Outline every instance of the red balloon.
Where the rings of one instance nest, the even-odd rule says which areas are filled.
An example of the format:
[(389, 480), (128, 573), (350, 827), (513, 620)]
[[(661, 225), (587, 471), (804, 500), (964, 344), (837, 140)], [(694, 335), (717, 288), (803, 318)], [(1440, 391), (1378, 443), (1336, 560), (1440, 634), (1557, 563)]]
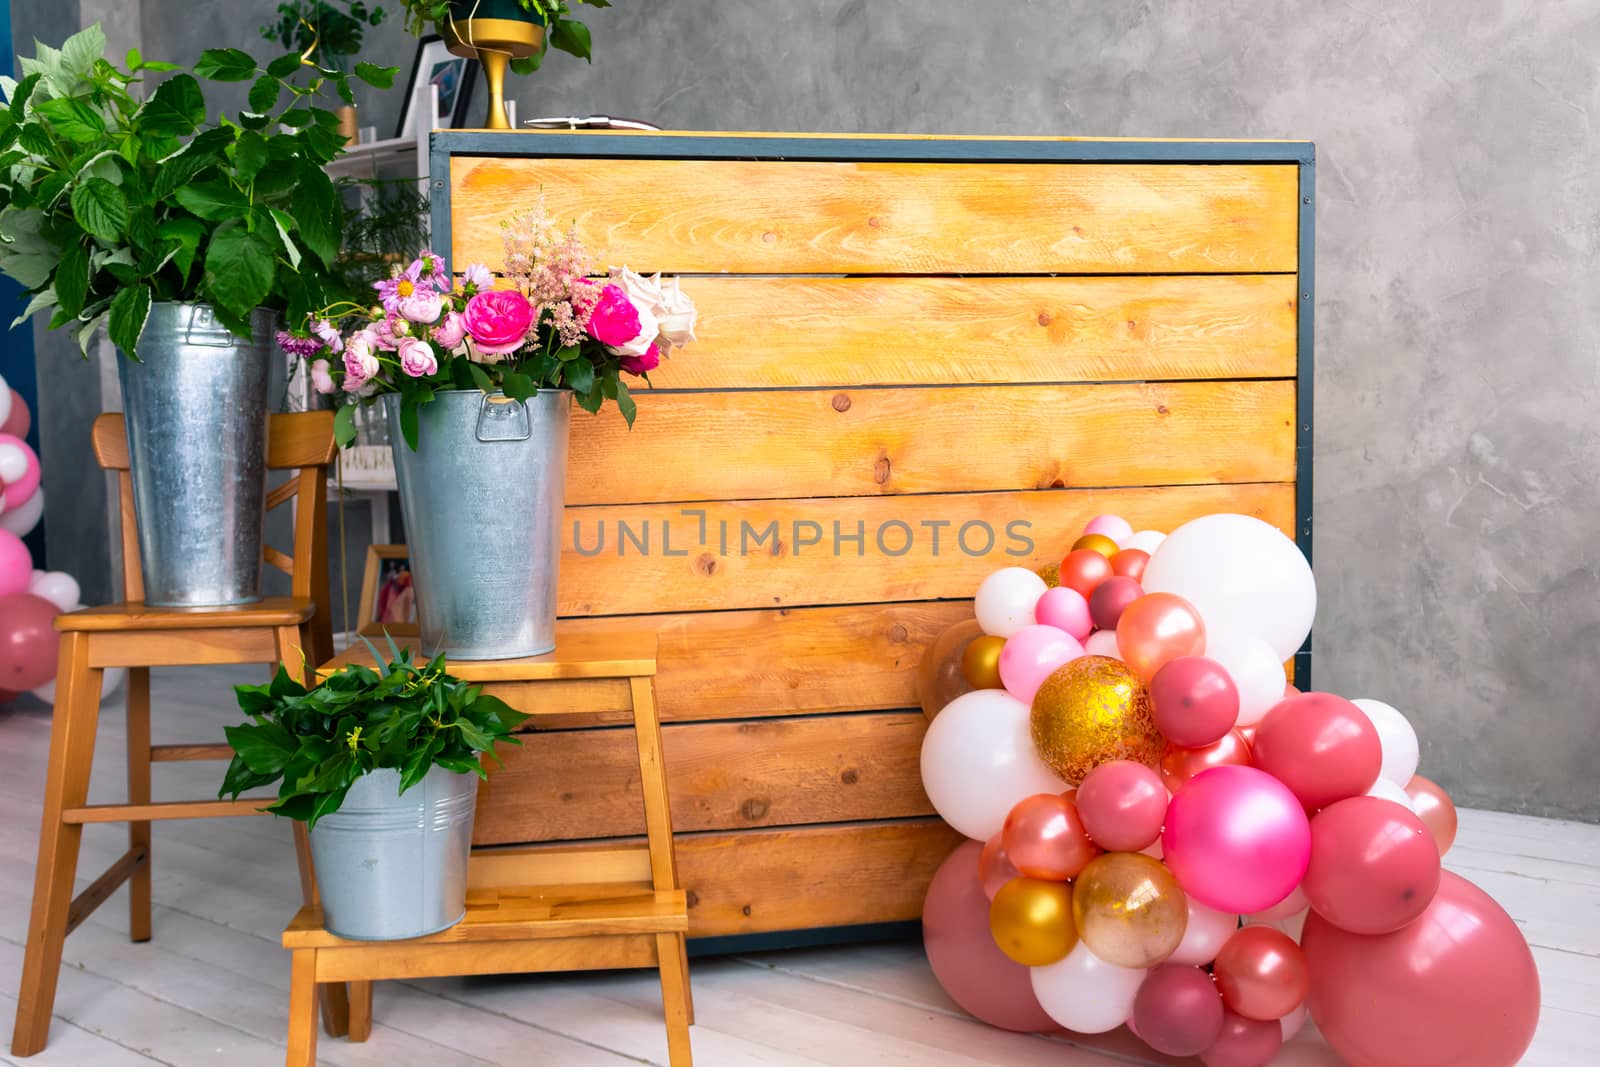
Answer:
[(1127, 577), (1140, 581), (1150, 558), (1149, 554), (1141, 549), (1122, 549), (1109, 558), (1115, 575)]
[(932, 971), (944, 990), (962, 1009), (982, 1021), (999, 1028), (1023, 1032), (1050, 1032), (1060, 1028), (1040, 1007), (1033, 992), (1029, 968), (1010, 960), (996, 944), (989, 928), (989, 903), (978, 877), (978, 862), (982, 848), (976, 841), (963, 842), (940, 867), (929, 886), (923, 913), (923, 932), (925, 948)]
[(1252, 1020), (1277, 1021), (1303, 1003), (1309, 989), (1309, 973), (1302, 949), (1288, 935), (1271, 926), (1249, 925), (1235, 932), (1219, 952), (1214, 963), (1214, 975), (1225, 1006), (1233, 1012)]
[(1002, 886), (1011, 880), (1022, 876), (1005, 851), (1003, 843), (1003, 834), (997, 833), (983, 846), (978, 865), (978, 873), (986, 896), (991, 902)]
[(1438, 889), (1441, 866), (1436, 842), (1420, 818), (1403, 806), (1377, 797), (1359, 796), (1340, 801), (1319, 812), (1311, 821), (1312, 850), (1303, 888), (1312, 908), (1331, 924), (1355, 934), (1384, 934), (1400, 929), (1422, 914)]
[(1114, 630), (1122, 614), (1129, 604), (1143, 596), (1144, 592), (1137, 581), (1130, 577), (1114, 576), (1102, 582), (1089, 598), (1091, 618), (1096, 628), (1104, 630)]
[(1175, 793), (1196, 775), (1212, 767), (1230, 765), (1248, 766), (1252, 764), (1252, 752), (1241, 731), (1236, 729), (1229, 731), (1212, 744), (1198, 748), (1188, 749), (1169, 744), (1162, 757), (1160, 769), (1164, 781), (1169, 791)]
[(1482, 889), (1446, 870), (1432, 903), (1414, 923), (1392, 933), (1370, 936), (1343, 931), (1313, 911), (1309, 916), (1301, 941), (1311, 971), (1310, 1012), (1329, 1045), (1354, 1067), (1509, 1067), (1518, 1062), (1534, 1037), (1540, 1006), (1540, 982), (1532, 954), (1516, 923)]
[(1198, 748), (1219, 741), (1237, 722), (1239, 711), (1239, 691), (1225, 667), (1213, 660), (1196, 656), (1176, 658), (1156, 672), (1149, 685), (1153, 718), (1159, 730), (1172, 744), (1186, 748)]
[(1435, 840), (1441, 857), (1447, 853), (1454, 843), (1458, 828), (1458, 816), (1454, 805), (1447, 793), (1437, 784), (1422, 776), (1416, 774), (1404, 788), (1417, 815), (1428, 828)]
[(0, 688), (22, 692), (36, 688), (55, 678), (58, 652), (58, 637), (52, 624), (60, 609), (48, 600), (28, 593), (15, 593), (0, 598)]
[(1283, 1026), (1277, 1020), (1265, 1021), (1250, 1019), (1228, 1010), (1225, 1014), (1221, 1034), (1212, 1046), (1200, 1054), (1200, 1061), (1207, 1067), (1267, 1067), (1284, 1043)]
[(19, 438), (26, 438), (28, 432), (31, 425), (31, 415), (27, 405), (20, 393), (12, 387), (11, 392), (11, 410), (4, 424), (0, 426), (0, 433), (9, 434)]
[(1193, 1056), (1211, 1047), (1221, 1034), (1224, 1018), (1223, 1003), (1209, 974), (1199, 966), (1164, 964), (1154, 968), (1140, 987), (1135, 1000), (1131, 1026), (1140, 1038), (1157, 1051), (1172, 1056)]
[(1095, 766), (1078, 786), (1076, 804), (1083, 826), (1094, 843), (1107, 851), (1136, 852), (1148, 847), (1160, 837), (1170, 795), (1161, 777), (1152, 769), (1142, 764), (1126, 760), (1116, 760)]
[(1113, 576), (1112, 566), (1106, 556), (1091, 549), (1074, 549), (1063, 559), (1058, 569), (1059, 585), (1073, 589), (1088, 599), (1100, 584)]
[(1087, 835), (1084, 825), (1074, 801), (1057, 794), (1035, 794), (1020, 801), (1012, 808), (1004, 823), (1001, 835), (1004, 851), (1017, 870), (1027, 877), (1046, 880), (1063, 881), (1075, 877), (1100, 851)]
[(1380, 740), (1371, 720), (1352, 702), (1331, 694), (1315, 692), (1288, 697), (1268, 711), (1260, 723), (1252, 746), (1255, 765), (1281, 780), (1309, 810), (1314, 811), (1344, 799), (1365, 794), (1378, 777), (1382, 760)]

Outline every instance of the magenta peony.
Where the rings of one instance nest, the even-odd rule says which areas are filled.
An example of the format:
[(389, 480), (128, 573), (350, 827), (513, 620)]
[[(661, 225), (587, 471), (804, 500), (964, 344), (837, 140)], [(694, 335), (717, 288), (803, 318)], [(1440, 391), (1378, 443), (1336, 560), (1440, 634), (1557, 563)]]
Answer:
[(533, 312), (528, 300), (520, 293), (508, 290), (495, 290), (477, 293), (468, 301), (464, 315), (464, 327), (481, 353), (497, 355), (507, 354), (522, 346), (533, 323)]
[(630, 355), (621, 356), (619, 361), (622, 370), (635, 375), (643, 375), (656, 368), (660, 362), (660, 350), (656, 344), (651, 343), (642, 354), (636, 356)]
[(606, 284), (603, 288), (588, 321), (586, 328), (590, 335), (604, 344), (614, 346), (625, 345), (637, 338), (641, 331), (640, 312), (623, 289), (616, 285)]

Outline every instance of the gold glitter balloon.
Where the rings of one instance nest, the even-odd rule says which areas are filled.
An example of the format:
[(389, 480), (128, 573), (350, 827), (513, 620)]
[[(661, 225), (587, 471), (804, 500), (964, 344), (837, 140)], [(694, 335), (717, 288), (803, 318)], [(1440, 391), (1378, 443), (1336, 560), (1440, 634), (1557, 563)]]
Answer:
[(1080, 873), (1074, 884), (1073, 911), (1075, 928), (1090, 950), (1106, 962), (1129, 968), (1148, 968), (1165, 960), (1179, 947), (1187, 927), (1187, 899), (1171, 872), (1162, 862), (1141, 853), (1107, 853), (1091, 861)]
[(1006, 639), (997, 636), (983, 635), (970, 640), (962, 656), (962, 672), (967, 682), (975, 689), (998, 689), (1004, 687), (999, 672), (999, 658)]
[(1058, 587), (1060, 583), (1059, 568), (1058, 564), (1048, 564), (1037, 569), (1035, 573), (1046, 582), (1047, 588), (1054, 588)]
[(1033, 698), (1030, 718), (1031, 736), (1040, 758), (1059, 776), (1075, 786), (1097, 765), (1122, 758), (1158, 768), (1166, 744), (1152, 718), (1148, 692), (1140, 678), (1123, 662), (1104, 656), (1084, 656), (1062, 665), (1046, 679)]
[(1086, 534), (1076, 540), (1072, 545), (1070, 550), (1089, 549), (1095, 551), (1108, 558), (1120, 551), (1120, 546), (1110, 538), (1101, 534)]
[(1073, 890), (1070, 884), (1022, 877), (1010, 880), (1001, 887), (992, 900), (989, 913), (991, 934), (999, 947), (1013, 960), (1027, 966), (1046, 966), (1066, 957), (1078, 940), (1073, 918)]

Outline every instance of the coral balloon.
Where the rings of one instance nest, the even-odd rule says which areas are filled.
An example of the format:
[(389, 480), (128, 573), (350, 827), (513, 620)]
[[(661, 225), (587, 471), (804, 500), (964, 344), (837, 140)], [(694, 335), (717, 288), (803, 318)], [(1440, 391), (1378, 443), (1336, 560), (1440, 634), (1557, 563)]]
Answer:
[(1540, 982), (1534, 959), (1518, 926), (1493, 899), (1472, 883), (1446, 870), (1433, 901), (1416, 921), (1393, 933), (1371, 936), (1343, 931), (1314, 912), (1306, 923), (1302, 945), (1311, 972), (1310, 1013), (1329, 1045), (1353, 1067), (1506, 1067), (1518, 1063), (1534, 1037), (1540, 1006)]
[(994, 572), (982, 582), (974, 598), (975, 616), (985, 633), (1004, 638), (1008, 637), (1024, 627), (1035, 623), (1034, 607), (1047, 589), (1044, 579), (1032, 571), (1018, 567), (1009, 567)]
[(1059, 566), (1060, 586), (1074, 589), (1087, 599), (1102, 582), (1114, 575), (1108, 558), (1099, 552), (1089, 549), (1075, 549), (1067, 554)]
[(1356, 699), (1351, 701), (1357, 707), (1371, 720), (1379, 736), (1382, 758), (1380, 777), (1402, 787), (1415, 775), (1419, 762), (1419, 742), (1414, 729), (1404, 715), (1392, 706), (1384, 702), (1370, 699)]
[(1380, 934), (1392, 932), (1413, 921), (1424, 911), (1438, 889), (1441, 867), (1436, 842), (1420, 818), (1406, 807), (1377, 797), (1359, 796), (1332, 804), (1311, 819), (1311, 855), (1303, 886), (1311, 907), (1328, 922), (1351, 933)]
[(1281, 782), (1262, 771), (1244, 766), (1216, 766), (1202, 772), (1177, 791), (1169, 806), (1162, 838), (1165, 862), (1186, 891), (1215, 909), (1241, 915), (1256, 912), (1281, 902), (1301, 882), (1309, 861), (1311, 838), (1309, 822), (1298, 800)]
[(1119, 545), (1125, 544), (1134, 534), (1131, 524), (1120, 516), (1109, 514), (1104, 514), (1091, 519), (1085, 528), (1085, 535), (1102, 535)]
[(1002, 831), (983, 845), (978, 862), (978, 875), (986, 898), (991, 901), (1001, 887), (1009, 881), (1022, 876), (1005, 851)]
[(1090, 533), (1080, 537), (1071, 546), (1071, 551), (1084, 550), (1095, 551), (1108, 559), (1120, 550), (1119, 546), (1115, 540), (1104, 535)]
[(31, 690), (52, 680), (56, 672), (59, 639), (52, 625), (59, 610), (49, 600), (27, 593), (13, 593), (0, 598), (0, 688), (18, 692)]
[(1270, 926), (1252, 925), (1238, 930), (1225, 944), (1215, 959), (1214, 975), (1224, 1003), (1228, 1009), (1247, 1018), (1264, 1021), (1275, 1021), (1290, 1013), (1305, 1000), (1311, 979), (1302, 949), (1288, 935)]
[(1206, 657), (1217, 662), (1226, 670), (1239, 692), (1239, 711), (1236, 725), (1243, 727), (1257, 725), (1268, 711), (1285, 697), (1283, 662), (1278, 659), (1272, 646), (1258, 636), (1240, 631), (1220, 630), (1208, 624)]
[(1297, 886), (1290, 894), (1277, 904), (1249, 915), (1246, 920), (1257, 920), (1269, 923), (1280, 922), (1307, 910), (1310, 905), (1302, 886)]
[(1091, 860), (1074, 882), (1073, 911), (1078, 934), (1095, 954), (1107, 962), (1126, 967), (1148, 967), (1168, 959), (1183, 941), (1188, 912), (1185, 895), (1171, 871), (1160, 861), (1138, 853), (1108, 853)]
[(1283, 1026), (1276, 1020), (1268, 1022), (1251, 1019), (1227, 1010), (1219, 1036), (1212, 1046), (1200, 1054), (1200, 1061), (1207, 1067), (1265, 1067), (1272, 1062), (1286, 1039)]
[(1150, 558), (1149, 553), (1135, 548), (1125, 548), (1110, 557), (1114, 575), (1131, 578), (1138, 581), (1141, 577)]
[(1007, 639), (981, 633), (970, 641), (962, 653), (961, 662), (961, 672), (968, 685), (975, 689), (996, 689), (1005, 687), (999, 668), (1000, 656), (1008, 643)]
[(995, 944), (989, 928), (989, 902), (982, 891), (977, 871), (981, 848), (976, 842), (964, 842), (943, 862), (930, 883), (924, 906), (922, 925), (925, 949), (933, 974), (949, 996), (966, 1012), (993, 1026), (1012, 1031), (1037, 1032), (1055, 1030), (1056, 1024), (1035, 999), (1029, 969), (1008, 959)]
[(1252, 748), (1254, 765), (1282, 781), (1309, 810), (1320, 809), (1341, 800), (1365, 794), (1377, 778), (1383, 759), (1377, 730), (1365, 713), (1346, 699), (1327, 693), (1310, 692), (1288, 697), (1272, 708), (1259, 724)]
[(1088, 602), (1082, 594), (1069, 587), (1058, 586), (1047, 591), (1040, 599), (1036, 607), (1036, 616), (1039, 623), (1065, 631), (1080, 642), (1088, 638), (1094, 627)]
[(1161, 776), (1147, 765), (1124, 760), (1116, 760), (1096, 766), (1085, 777), (1076, 794), (1076, 802), (1083, 826), (1094, 843), (1108, 852), (1137, 852), (1148, 847), (1160, 837), (1169, 797)]
[(26, 546), (16, 534), (0, 529), (0, 597), (26, 592), (31, 584), (33, 570), (31, 555)]
[(1115, 630), (1122, 614), (1129, 605), (1143, 596), (1143, 591), (1136, 580), (1127, 577), (1113, 576), (1100, 584), (1088, 600), (1093, 624), (1101, 630)]
[(1022, 875), (1038, 879), (1062, 881), (1075, 877), (1100, 851), (1088, 836), (1075, 802), (1057, 794), (1045, 793), (1025, 798), (1012, 808), (1006, 819), (1001, 835), (1004, 854)]
[(1106, 657), (1085, 655), (1067, 663), (1049, 676), (1034, 695), (1030, 715), (1030, 731), (1036, 750), (1047, 766), (1069, 783), (1077, 784), (1097, 765), (1116, 759), (1129, 759), (1155, 767), (1160, 759), (1164, 743), (1151, 718), (1148, 695), (1142, 683), (1123, 663)]
[(1175, 793), (1202, 772), (1218, 766), (1250, 766), (1252, 761), (1251, 749), (1240, 730), (1232, 730), (1211, 745), (1190, 749), (1169, 745), (1164, 751), (1160, 765), (1160, 772), (1169, 791)]
[(1215, 743), (1234, 727), (1239, 711), (1239, 691), (1225, 668), (1214, 660), (1193, 656), (1176, 658), (1157, 671), (1150, 684), (1152, 711), (1157, 727), (1170, 743), (1185, 748), (1197, 748)]
[(1047, 966), (1066, 957), (1078, 940), (1073, 917), (1073, 887), (1067, 883), (1022, 877), (1003, 885), (990, 903), (990, 928), (994, 941), (1010, 959), (1030, 967)]
[(0, 433), (6, 434), (25, 439), (31, 426), (31, 416), (28, 406), (19, 392), (0, 384), (0, 392), (8, 393), (10, 400), (10, 407), (8, 415), (0, 421)]
[(1187, 897), (1188, 917), (1183, 939), (1168, 962), (1195, 965), (1210, 964), (1224, 945), (1239, 927), (1237, 915), (1216, 910), (1200, 902), (1191, 895)]
[(1022, 628), (1005, 641), (998, 658), (998, 673), (1004, 688), (1019, 700), (1029, 703), (1047, 677), (1064, 664), (1083, 655), (1084, 650), (1077, 640), (1064, 631), (1048, 625), (1033, 625)]
[(1201, 655), (1205, 650), (1206, 632), (1200, 616), (1188, 602), (1170, 593), (1149, 593), (1127, 606), (1120, 616), (1116, 629), (1119, 648), (1125, 661), (1143, 678), (1149, 679), (1165, 664), (1180, 657)]
[(1038, 1002), (1056, 1023), (1073, 1032), (1085, 1034), (1104, 1033), (1124, 1024), (1131, 1017), (1137, 993), (1148, 973), (1143, 969), (1116, 966), (1098, 957), (1081, 940), (1065, 959), (1049, 966), (1032, 969), (1032, 990)]
[(1458, 827), (1458, 818), (1454, 804), (1444, 790), (1430, 779), (1417, 775), (1404, 787), (1413, 809), (1433, 836), (1441, 856), (1447, 853), (1454, 843)]
[(1029, 733), (1029, 708), (1002, 690), (979, 690), (956, 698), (930, 723), (921, 750), (921, 782), (936, 811), (960, 833), (982, 843), (1000, 832), (1010, 809), (1023, 798), (1038, 793), (1063, 791), (1067, 785), (1040, 760)]
[(1203, 969), (1191, 965), (1166, 964), (1153, 969), (1136, 996), (1130, 1028), (1153, 1049), (1167, 1055), (1183, 1057), (1196, 1055), (1210, 1047), (1220, 1035), (1224, 1020), (1224, 1007), (1215, 985)]
[(931, 720), (955, 698), (973, 690), (963, 673), (963, 654), (973, 639), (982, 635), (982, 630), (976, 620), (965, 620), (949, 627), (927, 648), (919, 666), (916, 681), (917, 698), (925, 715)]

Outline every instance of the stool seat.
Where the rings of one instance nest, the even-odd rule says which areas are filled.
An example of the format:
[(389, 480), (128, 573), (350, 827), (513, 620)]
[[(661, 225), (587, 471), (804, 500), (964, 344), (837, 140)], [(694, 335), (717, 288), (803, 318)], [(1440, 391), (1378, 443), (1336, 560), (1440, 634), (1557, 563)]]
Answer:
[(60, 632), (90, 632), (152, 630), (164, 631), (227, 628), (269, 628), (301, 625), (312, 619), (316, 611), (315, 601), (311, 597), (280, 596), (228, 607), (167, 607), (147, 605), (141, 601), (128, 601), (87, 608), (58, 616), (55, 625)]

